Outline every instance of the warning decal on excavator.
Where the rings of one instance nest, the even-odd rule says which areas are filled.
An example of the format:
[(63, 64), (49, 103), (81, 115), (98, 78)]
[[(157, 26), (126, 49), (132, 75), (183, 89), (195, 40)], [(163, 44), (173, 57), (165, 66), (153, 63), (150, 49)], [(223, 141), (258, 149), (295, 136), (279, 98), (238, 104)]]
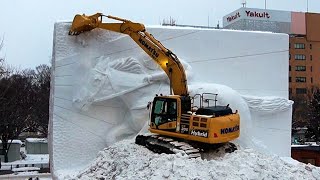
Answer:
[(190, 134), (194, 136), (205, 137), (207, 138), (208, 136), (208, 131), (206, 130), (202, 130), (195, 129), (191, 130)]

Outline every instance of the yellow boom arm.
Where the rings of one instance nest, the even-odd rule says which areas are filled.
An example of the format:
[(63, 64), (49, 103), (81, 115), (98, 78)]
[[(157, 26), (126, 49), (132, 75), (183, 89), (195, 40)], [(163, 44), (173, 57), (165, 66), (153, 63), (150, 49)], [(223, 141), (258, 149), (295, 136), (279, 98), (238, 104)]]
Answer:
[[(170, 85), (175, 95), (187, 96), (188, 92), (187, 81), (185, 71), (181, 63), (175, 54), (168, 49), (164, 47), (161, 43), (150, 34), (146, 30), (144, 25), (139, 23), (132, 22), (128, 20), (112, 16), (105, 16), (100, 13), (98, 13), (91, 16), (81, 15), (76, 15), (73, 20), (72, 25), (69, 32), (69, 35), (77, 35), (83, 32), (89, 31), (96, 28), (99, 28), (112, 31), (129, 35), (158, 65), (165, 71), (170, 80)], [(112, 19), (117, 20), (122, 22), (120, 23), (102, 23), (102, 16)]]

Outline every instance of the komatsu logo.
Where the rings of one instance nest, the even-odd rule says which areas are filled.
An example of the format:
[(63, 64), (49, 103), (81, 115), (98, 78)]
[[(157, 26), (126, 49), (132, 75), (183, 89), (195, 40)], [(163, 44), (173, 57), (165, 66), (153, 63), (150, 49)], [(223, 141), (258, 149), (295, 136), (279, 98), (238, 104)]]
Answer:
[(239, 125), (236, 125), (236, 126), (228, 128), (224, 128), (220, 130), (221, 132), (221, 134), (226, 134), (234, 132), (239, 130)]
[(190, 134), (194, 136), (205, 137), (207, 138), (208, 136), (208, 132), (203, 130), (191, 130)]
[(147, 50), (148, 48), (148, 50), (151, 54), (153, 56), (157, 58), (159, 57), (159, 53), (157, 53), (155, 49), (151, 47), (148, 43), (143, 40), (144, 39), (139, 38), (139, 43), (141, 43)]

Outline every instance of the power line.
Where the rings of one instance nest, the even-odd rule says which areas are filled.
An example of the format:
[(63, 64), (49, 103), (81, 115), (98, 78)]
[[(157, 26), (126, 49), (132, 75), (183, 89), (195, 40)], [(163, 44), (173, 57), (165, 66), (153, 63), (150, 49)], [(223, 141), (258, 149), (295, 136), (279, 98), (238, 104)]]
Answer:
[(209, 61), (216, 61), (220, 60), (233, 59), (243, 57), (247, 57), (256, 56), (263, 55), (272, 54), (284, 52), (288, 52), (288, 50), (279, 50), (281, 51), (276, 51), (268, 52), (260, 53), (245, 55), (232, 56), (219, 58), (206, 59), (202, 60), (188, 61), (190, 63), (204, 62)]
[[(163, 42), (174, 39), (190, 35), (191, 34), (193, 34), (199, 32), (199, 30), (195, 31), (192, 31), (192, 32), (180, 35), (169, 38), (164, 39), (160, 40), (159, 41)], [(109, 55), (121, 53), (127, 51), (128, 51), (139, 48), (141, 47), (132, 47), (130, 48), (129, 48), (122, 50), (114, 52), (107, 54), (106, 55), (106, 56)]]

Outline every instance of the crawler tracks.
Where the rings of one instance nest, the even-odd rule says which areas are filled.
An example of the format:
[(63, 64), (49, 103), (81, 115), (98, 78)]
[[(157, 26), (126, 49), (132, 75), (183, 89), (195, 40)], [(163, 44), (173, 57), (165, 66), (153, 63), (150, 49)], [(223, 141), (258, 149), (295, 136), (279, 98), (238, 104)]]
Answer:
[(150, 150), (156, 153), (162, 153), (171, 154), (182, 153), (187, 154), (189, 158), (196, 158), (200, 157), (201, 159), (201, 154), (208, 151), (217, 150), (221, 151), (221, 147), (225, 154), (226, 153), (230, 153), (236, 150), (237, 150), (237, 148), (233, 143), (219, 144), (212, 145), (194, 142), (188, 142), (188, 143), (182, 140), (156, 135), (150, 135), (146, 136), (142, 135), (138, 135), (135, 140), (135, 143), (146, 147)]

